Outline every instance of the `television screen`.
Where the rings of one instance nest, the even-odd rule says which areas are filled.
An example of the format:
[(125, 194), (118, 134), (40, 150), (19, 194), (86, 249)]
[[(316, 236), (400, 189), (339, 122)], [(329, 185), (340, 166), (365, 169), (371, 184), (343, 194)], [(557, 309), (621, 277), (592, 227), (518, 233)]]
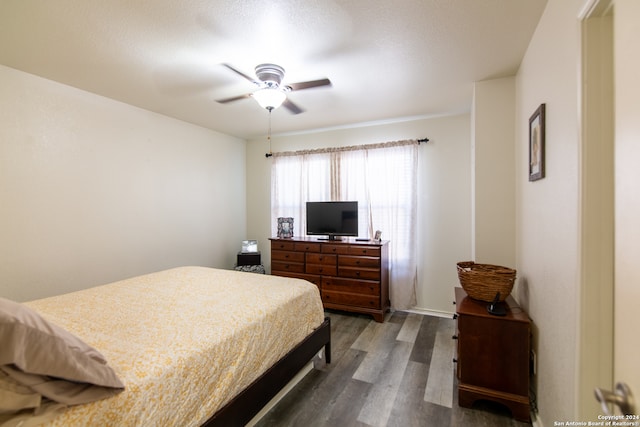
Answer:
[(332, 240), (337, 236), (358, 236), (358, 201), (333, 201), (331, 202), (306, 202), (306, 222), (308, 235), (326, 235)]

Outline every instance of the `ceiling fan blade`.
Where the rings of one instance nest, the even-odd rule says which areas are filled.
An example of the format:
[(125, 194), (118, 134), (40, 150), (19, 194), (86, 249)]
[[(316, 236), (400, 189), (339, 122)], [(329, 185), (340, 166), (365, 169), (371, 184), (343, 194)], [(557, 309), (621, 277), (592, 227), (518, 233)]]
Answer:
[(322, 79), (295, 83), (293, 83), (287, 85), (292, 91), (305, 89), (323, 86), (331, 86), (330, 80), (326, 78)]
[(304, 112), (304, 110), (292, 102), (288, 99), (284, 99), (286, 100), (282, 103), (282, 106), (289, 110), (292, 114), (299, 114), (303, 112)]
[(255, 79), (240, 71), (230, 65), (226, 63), (222, 63), (222, 65), (251, 82), (256, 84), (260, 84)]
[(239, 100), (250, 97), (250, 94), (245, 94), (243, 95), (235, 96), (233, 97), (216, 100), (219, 103), (227, 103)]

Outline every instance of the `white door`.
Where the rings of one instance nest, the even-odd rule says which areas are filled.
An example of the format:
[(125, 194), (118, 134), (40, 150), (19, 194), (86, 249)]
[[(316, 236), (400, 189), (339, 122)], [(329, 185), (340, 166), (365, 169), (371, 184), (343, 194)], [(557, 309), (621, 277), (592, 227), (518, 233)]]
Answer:
[(614, 414), (632, 414), (628, 421), (639, 423), (640, 408), (632, 395), (640, 393), (640, 367), (639, 363), (640, 345), (638, 334), (640, 327), (640, 316), (635, 312), (640, 296), (640, 271), (637, 267), (640, 260), (640, 87), (638, 80), (640, 61), (637, 45), (640, 40), (640, 28), (635, 24), (640, 17), (640, 2), (636, 0), (613, 0), (613, 51), (614, 117), (613, 121), (614, 145), (614, 263), (613, 312), (613, 383), (610, 388), (600, 387), (596, 389), (597, 398), (603, 404), (602, 412)]
[[(637, 311), (640, 300), (640, 80), (640, 27), (637, 23), (640, 19), (640, 0), (614, 0), (614, 45), (615, 125), (615, 263), (614, 308), (614, 382), (625, 382), (636, 397), (640, 397), (640, 315)], [(636, 400), (635, 414), (640, 414), (640, 409)]]
[[(640, 397), (640, 339), (640, 316), (635, 312), (640, 296), (640, 219), (640, 83), (640, 51), (637, 46), (640, 41), (640, 0), (585, 0), (583, 25), (583, 66), (582, 91), (583, 96), (582, 163), (583, 176), (582, 237), (582, 311), (588, 314), (581, 319), (581, 364), (579, 394), (579, 412), (591, 420), (606, 411), (618, 414), (631, 410), (609, 403), (601, 407), (593, 400), (593, 389), (597, 387), (598, 401), (618, 401), (624, 406), (625, 395), (635, 393), (637, 402)], [(634, 415), (640, 415), (640, 404), (635, 402)], [(640, 423), (640, 418), (627, 420)], [(613, 188), (614, 198), (610, 197)]]

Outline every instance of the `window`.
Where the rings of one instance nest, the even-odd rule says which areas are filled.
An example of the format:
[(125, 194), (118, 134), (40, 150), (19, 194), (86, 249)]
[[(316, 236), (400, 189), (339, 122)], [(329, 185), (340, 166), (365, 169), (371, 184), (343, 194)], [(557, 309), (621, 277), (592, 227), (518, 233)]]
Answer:
[(417, 197), (416, 190), (418, 145), (417, 141), (403, 141), (392, 143), (290, 153), (274, 153), (271, 178), (272, 182), (271, 217), (272, 235), (276, 235), (276, 218), (281, 217), (294, 217), (294, 236), (306, 235), (305, 207), (306, 201), (355, 200), (359, 201), (359, 236), (372, 238), (376, 230), (382, 230), (382, 240), (390, 240), (390, 291), (392, 308), (405, 309), (415, 306), (415, 287), (417, 279), (415, 234)]

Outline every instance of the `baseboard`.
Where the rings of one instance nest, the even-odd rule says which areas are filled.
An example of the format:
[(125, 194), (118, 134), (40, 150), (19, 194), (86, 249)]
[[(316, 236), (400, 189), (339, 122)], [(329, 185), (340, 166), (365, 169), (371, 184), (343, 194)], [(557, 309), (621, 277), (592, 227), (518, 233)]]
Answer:
[(542, 421), (536, 416), (538, 415), (532, 412), (531, 415), (532, 423), (532, 427), (544, 427)]
[(416, 307), (406, 310), (401, 310), (411, 313), (444, 318), (449, 318), (449, 319), (453, 318), (453, 312), (447, 312), (425, 309)]

